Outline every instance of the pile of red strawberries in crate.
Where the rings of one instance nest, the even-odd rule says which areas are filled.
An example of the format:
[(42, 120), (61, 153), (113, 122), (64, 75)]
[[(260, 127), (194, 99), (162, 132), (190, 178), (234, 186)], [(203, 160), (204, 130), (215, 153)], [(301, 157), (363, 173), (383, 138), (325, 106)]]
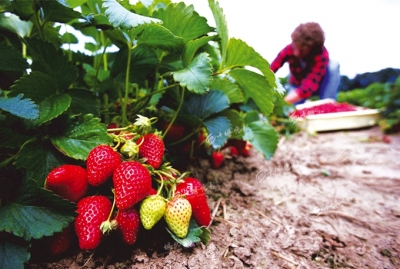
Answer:
[[(74, 222), (60, 233), (53, 235), (50, 250), (54, 256), (68, 250), (74, 230), (77, 235), (79, 246), (82, 250), (91, 250), (96, 248), (107, 234), (114, 230), (120, 233), (123, 242), (130, 245), (134, 244), (141, 228), (149, 230), (163, 217), (171, 233), (180, 238), (184, 238), (188, 235), (189, 223), (192, 218), (199, 227), (207, 227), (211, 221), (210, 211), (202, 183), (197, 179), (180, 172), (163, 161), (165, 147), (163, 140), (157, 133), (151, 131), (151, 119), (139, 116), (139, 120), (128, 128), (109, 129), (110, 134), (114, 137), (115, 146), (99, 145), (92, 149), (88, 155), (85, 167), (71, 164), (66, 164), (53, 169), (46, 178), (46, 188), (64, 198), (77, 203), (77, 215)], [(109, 194), (104, 194), (96, 189), (110, 188)]]

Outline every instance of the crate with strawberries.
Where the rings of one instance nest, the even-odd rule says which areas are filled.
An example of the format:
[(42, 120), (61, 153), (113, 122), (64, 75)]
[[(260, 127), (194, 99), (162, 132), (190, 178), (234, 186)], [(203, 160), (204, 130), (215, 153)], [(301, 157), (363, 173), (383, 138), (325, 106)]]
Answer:
[(151, 119), (139, 116), (139, 120), (127, 127), (107, 129), (115, 142), (111, 145), (97, 145), (89, 152), (84, 166), (73, 164), (64, 164), (53, 169), (46, 178), (45, 187), (56, 194), (76, 204), (77, 215), (72, 223), (61, 232), (53, 235), (50, 240), (50, 252), (55, 256), (67, 250), (72, 240), (73, 232), (77, 235), (79, 246), (82, 250), (92, 250), (98, 247), (106, 236), (112, 232), (119, 233), (122, 242), (129, 245), (134, 245), (141, 229), (151, 230), (163, 217), (168, 231), (176, 241), (186, 247), (190, 246), (201, 241), (206, 244), (209, 239), (209, 233), (207, 229), (211, 221), (211, 216), (205, 191), (202, 184), (199, 180), (177, 170), (164, 160), (165, 145), (160, 135), (151, 128)]

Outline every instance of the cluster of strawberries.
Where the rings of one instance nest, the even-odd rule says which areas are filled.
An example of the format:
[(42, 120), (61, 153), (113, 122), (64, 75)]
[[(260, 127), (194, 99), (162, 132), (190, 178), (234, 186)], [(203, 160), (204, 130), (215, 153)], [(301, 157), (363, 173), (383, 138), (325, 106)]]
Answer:
[[(108, 145), (99, 145), (92, 149), (88, 155), (85, 168), (77, 165), (66, 164), (53, 169), (46, 178), (46, 188), (64, 198), (77, 203), (77, 216), (72, 226), (66, 228), (60, 233), (53, 236), (53, 244), (50, 248), (54, 256), (63, 252), (68, 248), (70, 234), (74, 229), (78, 238), (79, 246), (82, 250), (88, 250), (95, 249), (101, 242), (105, 234), (113, 230), (119, 231), (125, 243), (130, 245), (135, 244), (141, 225), (149, 231), (163, 216), (170, 231), (180, 238), (184, 238), (188, 235), (189, 223), (191, 218), (200, 226), (207, 227), (211, 221), (211, 216), (204, 188), (201, 182), (195, 178), (182, 174), (167, 163), (163, 163), (165, 149), (163, 139), (156, 133), (131, 132), (109, 129), (116, 143), (115, 148)], [(109, 183), (112, 189), (111, 196), (99, 194), (88, 195), (88, 190), (92, 190)]]

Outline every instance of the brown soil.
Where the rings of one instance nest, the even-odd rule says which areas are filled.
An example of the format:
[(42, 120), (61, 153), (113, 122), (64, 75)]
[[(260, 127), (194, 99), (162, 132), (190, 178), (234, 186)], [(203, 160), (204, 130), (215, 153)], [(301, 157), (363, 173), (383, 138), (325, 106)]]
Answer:
[(73, 249), (63, 257), (55, 260), (43, 262), (32, 261), (26, 268), (174, 268), (326, 268), (400, 268), (400, 172), (400, 135), (390, 136), (392, 143), (384, 143), (379, 129), (375, 127), (356, 131), (323, 133), (313, 136), (299, 133), (287, 139), (281, 138), (276, 155), (268, 162), (260, 154), (253, 150), (250, 157), (230, 158), (220, 170), (211, 169), (208, 160), (199, 160), (188, 168), (193, 175), (204, 182), (209, 198), (209, 204), (214, 216), (211, 228), (211, 240), (208, 245), (198, 244), (194, 248), (184, 249), (170, 240), (164, 229), (160, 228), (151, 234), (143, 233), (135, 246), (115, 248), (110, 240), (94, 252), (83, 252)]

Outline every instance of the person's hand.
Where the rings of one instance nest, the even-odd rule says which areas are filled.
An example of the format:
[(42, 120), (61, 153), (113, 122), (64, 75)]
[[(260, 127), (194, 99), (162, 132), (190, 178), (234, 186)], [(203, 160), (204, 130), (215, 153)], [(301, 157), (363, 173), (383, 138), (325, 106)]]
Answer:
[(294, 90), (290, 92), (289, 91), (288, 95), (286, 95), (284, 99), (287, 103), (292, 104), (293, 104), (303, 99), (297, 94), (298, 93)]

